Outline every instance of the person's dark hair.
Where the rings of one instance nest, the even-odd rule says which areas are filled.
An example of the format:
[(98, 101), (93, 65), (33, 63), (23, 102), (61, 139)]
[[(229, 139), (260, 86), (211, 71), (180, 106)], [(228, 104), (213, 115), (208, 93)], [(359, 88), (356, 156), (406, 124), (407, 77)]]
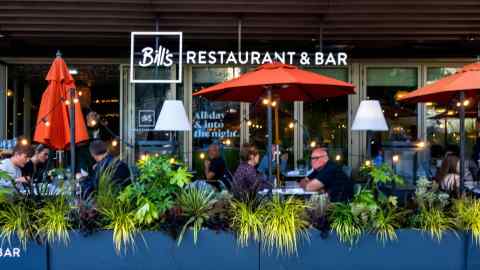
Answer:
[(101, 155), (107, 153), (108, 148), (106, 143), (104, 141), (100, 140), (95, 140), (90, 143), (89, 149), (91, 153), (91, 154), (96, 155), (94, 156)]
[(458, 174), (457, 165), (459, 161), (459, 157), (457, 155), (450, 153), (452, 154), (447, 154), (447, 155), (442, 162), (440, 169), (439, 169), (436, 177), (437, 181), (441, 182), (447, 174)]
[(250, 156), (259, 154), (258, 153), (257, 147), (252, 144), (245, 144), (241, 147), (240, 152), (240, 157), (241, 161), (243, 161), (247, 162), (250, 158)]
[(328, 149), (326, 147), (322, 146), (316, 146), (318, 147), (314, 147), (311, 151), (311, 153), (315, 152), (316, 151), (324, 151), (328, 156), (329, 152), (328, 154)]
[(37, 145), (36, 145), (34, 149), (34, 153), (36, 154), (40, 153), (45, 150), (51, 150), (48, 148), (49, 147), (43, 144), (39, 144)]
[(25, 154), (29, 157), (32, 157), (34, 152), (33, 151), (33, 150), (30, 144), (24, 145), (20, 144), (16, 144), (12, 151), (13, 155), (20, 154), (18, 155)]

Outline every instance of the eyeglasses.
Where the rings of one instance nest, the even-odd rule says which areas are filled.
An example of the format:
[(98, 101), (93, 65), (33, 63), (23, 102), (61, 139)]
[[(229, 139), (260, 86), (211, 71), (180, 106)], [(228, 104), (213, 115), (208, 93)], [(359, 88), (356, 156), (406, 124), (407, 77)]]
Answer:
[(310, 160), (316, 160), (327, 157), (326, 155), (321, 155), (323, 156), (314, 156), (310, 157)]

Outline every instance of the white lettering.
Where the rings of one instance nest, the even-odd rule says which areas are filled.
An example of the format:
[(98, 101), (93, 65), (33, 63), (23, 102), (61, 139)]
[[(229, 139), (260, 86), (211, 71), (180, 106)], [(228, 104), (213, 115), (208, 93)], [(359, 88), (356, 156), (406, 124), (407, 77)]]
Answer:
[(289, 57), (289, 64), (293, 64), (294, 61), (293, 58), (296, 53), (294, 52), (287, 52), (287, 53)]
[(343, 52), (342, 53), (338, 53), (337, 58), (338, 56), (338, 60), (337, 64), (340, 65), (345, 65), (346, 67), (347, 63), (347, 54)]
[(267, 52), (266, 52), (263, 58), (262, 63), (262, 64), (271, 63), (272, 63), (272, 60), (269, 53)]
[[(244, 53), (240, 52), (238, 52), (239, 59), (239, 63), (242, 64), (247, 64), (249, 59), (249, 52)], [(245, 55), (245, 59), (242, 59), (242, 55)]]
[(256, 51), (252, 51), (254, 52), (251, 52), (251, 64), (254, 64), (259, 65), (260, 63), (260, 53)]
[(4, 252), (3, 257), (12, 257), (12, 256), (11, 252), (9, 248), (8, 247), (5, 251), (5, 254)]
[(20, 257), (20, 248), (13, 248), (13, 257)]
[(144, 47), (146, 48), (142, 49), (143, 57), (142, 61), (139, 62), (139, 64), (141, 67), (145, 67), (150, 66), (153, 62), (154, 60), (152, 56), (153, 50), (154, 52), (153, 48), (149, 47)]
[(224, 56), (226, 53), (226, 51), (218, 51), (218, 53), (220, 56), (220, 64), (224, 64)]
[(334, 56), (332, 53), (329, 53), (327, 57), (327, 60), (325, 61), (325, 65), (336, 65), (335, 57)]
[(194, 51), (187, 51), (187, 56), (186, 63), (189, 64), (196, 64), (195, 57), (196, 59), (196, 52)]
[(199, 51), (198, 54), (198, 64), (207, 64), (206, 60), (206, 56), (207, 52), (205, 51)]
[(283, 52), (280, 54), (276, 52), (274, 54), (274, 59), (277, 61), (282, 62), (280, 63), (285, 63), (285, 52)]
[(237, 64), (237, 63), (234, 53), (231, 51), (229, 54), (225, 64)]
[(208, 54), (209, 61), (207, 62), (210, 64), (214, 64), (216, 63), (215, 52), (216, 51), (210, 51)]
[(316, 52), (315, 55), (315, 65), (322, 65), (324, 61), (324, 54), (321, 52)]

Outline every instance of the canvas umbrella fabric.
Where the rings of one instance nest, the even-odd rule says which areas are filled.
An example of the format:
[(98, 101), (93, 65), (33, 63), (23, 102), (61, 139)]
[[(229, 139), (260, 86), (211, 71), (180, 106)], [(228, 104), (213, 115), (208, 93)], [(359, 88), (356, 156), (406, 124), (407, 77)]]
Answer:
[[(302, 101), (311, 102), (326, 98), (340, 96), (354, 93), (354, 85), (312, 72), (302, 70), (292, 65), (277, 63), (263, 64), (254, 70), (246, 73), (237, 78), (206, 88), (192, 95), (202, 96), (208, 99), (216, 101), (234, 101), (255, 103), (262, 98), (266, 98), (269, 102), (273, 99), (283, 101)], [(272, 110), (271, 106), (267, 106), (267, 119), (268, 141), (267, 150), (268, 160), (272, 160)], [(272, 174), (270, 161), (267, 176), (271, 179)]]
[(480, 63), (474, 63), (465, 66), (454, 74), (450, 75), (424, 87), (418, 89), (407, 94), (398, 100), (409, 102), (434, 102), (448, 104), (452, 102), (459, 102), (460, 129), (460, 189), (463, 193), (464, 183), (465, 161), (465, 106), (462, 105), (466, 98), (477, 99), (477, 95), (480, 88)]
[[(69, 73), (68, 69), (64, 61), (58, 53), (57, 56), (53, 62), (46, 77), (48, 85), (42, 96), (33, 141), (44, 144), (55, 150), (64, 150), (70, 147), (72, 136), (71, 130), (74, 127), (74, 140), (75, 144), (89, 139), (81, 109), (80, 102), (71, 102), (70, 93), (71, 89), (75, 89), (75, 84), (73, 78)], [(73, 105), (75, 109), (74, 117), (71, 117), (69, 110), (71, 111)], [(70, 122), (72, 118), (74, 119), (74, 126), (69, 126)], [(73, 150), (74, 144), (71, 148)]]

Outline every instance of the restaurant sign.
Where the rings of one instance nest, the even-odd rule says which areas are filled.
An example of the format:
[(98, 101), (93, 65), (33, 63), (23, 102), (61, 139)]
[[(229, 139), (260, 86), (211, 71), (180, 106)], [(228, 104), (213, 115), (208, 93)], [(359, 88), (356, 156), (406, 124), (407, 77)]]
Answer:
[[(275, 62), (303, 66), (347, 66), (348, 55), (344, 52), (330, 53), (318, 52), (311, 53), (307, 52), (287, 51), (267, 51), (263, 52), (255, 51), (233, 51), (217, 50), (211, 51), (201, 50), (197, 51), (189, 50), (183, 52), (183, 32), (131, 32), (131, 49), (130, 66), (135, 68), (130, 68), (130, 79), (132, 83), (182, 83), (182, 64), (219, 65), (260, 65)], [(162, 73), (157, 70), (162, 69), (171, 69), (174, 68), (175, 72)], [(160, 74), (173, 74), (169, 77), (161, 77)]]

